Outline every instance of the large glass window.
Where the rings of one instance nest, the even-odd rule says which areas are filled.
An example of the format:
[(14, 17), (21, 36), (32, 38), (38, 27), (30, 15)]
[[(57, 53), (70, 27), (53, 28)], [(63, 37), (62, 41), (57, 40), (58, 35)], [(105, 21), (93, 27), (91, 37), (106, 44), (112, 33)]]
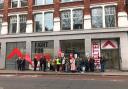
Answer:
[(11, 0), (11, 7), (13, 8), (18, 6), (18, 0)]
[(70, 17), (71, 13), (68, 9), (67, 11), (62, 11), (61, 14), (61, 29), (64, 30), (70, 30), (71, 28), (71, 15)]
[(42, 16), (44, 15), (40, 14), (35, 14), (34, 17), (34, 26), (35, 30), (33, 31), (37, 32), (41, 32), (42, 30)]
[(26, 31), (26, 23), (27, 19), (26, 15), (20, 15), (20, 33), (25, 33)]
[(105, 7), (105, 23), (106, 27), (115, 27), (116, 23), (115, 24), (116, 16), (115, 7), (113, 6), (108, 6), (110, 7)]
[(10, 16), (9, 27), (9, 33), (16, 33), (17, 27), (17, 16)]
[(92, 14), (92, 27), (95, 28), (100, 28), (105, 27), (103, 28), (108, 27), (115, 27), (116, 25), (116, 10), (115, 6), (104, 6), (106, 7), (102, 7), (92, 8), (91, 12)]
[(82, 29), (83, 27), (83, 10), (73, 10), (73, 29)]
[(45, 31), (52, 31), (53, 29), (53, 13), (45, 13), (44, 16), (44, 23)]
[[(6, 59), (8, 55), (16, 48), (18, 48), (22, 53), (23, 54), (25, 55), (26, 53), (26, 42), (10, 42), (6, 44)], [(17, 60), (18, 56), (15, 55), (12, 59), (11, 57), (11, 60), (4, 60), (6, 61), (5, 64), (6, 62), (5, 66), (6, 64), (6, 69), (11, 70), (16, 70), (17, 68), (16, 58)], [(26, 69), (28, 69), (28, 65), (26, 61)]]
[(4, 1), (5, 0), (0, 0), (0, 9), (3, 9)]
[(103, 24), (102, 21), (102, 8), (94, 8), (91, 10), (92, 16), (92, 27), (95, 28), (101, 28)]
[(34, 0), (34, 5), (42, 5), (49, 4), (53, 4), (53, 0)]
[(28, 4), (28, 0), (20, 0), (21, 7), (29, 5)]
[(66, 2), (77, 1), (82, 1), (80, 0), (61, 0), (61, 2)]
[(36, 54), (50, 54), (51, 57), (55, 56), (54, 55), (54, 43), (51, 39), (51, 41), (36, 41), (32, 42), (32, 48), (31, 46), (32, 50), (31, 48), (32, 52), (32, 57), (33, 59)]

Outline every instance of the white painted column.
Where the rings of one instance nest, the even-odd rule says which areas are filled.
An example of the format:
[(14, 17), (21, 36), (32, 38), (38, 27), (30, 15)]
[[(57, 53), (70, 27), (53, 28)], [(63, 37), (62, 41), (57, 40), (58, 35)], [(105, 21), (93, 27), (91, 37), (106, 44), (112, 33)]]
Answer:
[(84, 15), (84, 29), (91, 29), (91, 16), (89, 15)]
[(87, 53), (90, 57), (91, 55), (91, 39), (88, 35), (85, 39), (85, 56)]
[(33, 31), (33, 24), (32, 20), (27, 20), (26, 33), (32, 33)]
[(105, 6), (103, 4), (102, 8), (102, 12), (103, 12), (102, 17), (103, 21), (102, 19), (103, 27), (103, 28), (107, 27), (105, 25)]
[(0, 69), (5, 69), (5, 65), (6, 55), (6, 42), (1, 42), (1, 46), (0, 55)]
[(54, 42), (54, 57), (57, 56), (58, 56), (58, 52), (60, 48), (60, 43), (58, 39), (55, 39)]
[(45, 28), (44, 23), (45, 25), (44, 18), (45, 20), (44, 16), (45, 12), (42, 12), (42, 32), (45, 32)]
[(55, 17), (54, 20), (54, 29), (52, 30), (56, 31), (60, 31), (60, 17)]
[(18, 13), (17, 16), (17, 26), (16, 33), (20, 33), (20, 27), (19, 22), (20, 24), (20, 18)]
[(123, 12), (118, 12), (118, 27), (128, 27), (128, 16), (126, 12), (125, 11)]
[(8, 34), (8, 22), (4, 22), (2, 23), (1, 34)]
[(72, 8), (70, 9), (71, 13), (70, 15), (71, 21), (71, 30), (73, 30), (73, 9)]
[(128, 70), (128, 37), (127, 33), (123, 33), (125, 34), (121, 34), (120, 41), (120, 49), (121, 57), (120, 61), (121, 65), (121, 70)]

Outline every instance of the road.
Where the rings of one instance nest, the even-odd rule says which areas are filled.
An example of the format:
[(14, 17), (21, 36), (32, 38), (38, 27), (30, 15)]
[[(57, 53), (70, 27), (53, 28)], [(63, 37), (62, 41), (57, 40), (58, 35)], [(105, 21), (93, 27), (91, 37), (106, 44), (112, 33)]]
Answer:
[(45, 75), (44, 76), (38, 75), (0, 75), (0, 89), (128, 89), (128, 77), (126, 76), (90, 76), (72, 75), (74, 76), (66, 75), (65, 76), (63, 75)]

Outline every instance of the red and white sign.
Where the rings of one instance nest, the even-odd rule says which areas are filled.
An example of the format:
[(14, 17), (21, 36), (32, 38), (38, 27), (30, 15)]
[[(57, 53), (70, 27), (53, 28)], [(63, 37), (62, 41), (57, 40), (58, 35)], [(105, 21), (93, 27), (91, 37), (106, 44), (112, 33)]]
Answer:
[(114, 49), (118, 48), (118, 44), (116, 40), (101, 40), (101, 49)]
[(100, 68), (100, 57), (99, 59), (100, 55), (100, 40), (93, 40), (92, 43), (92, 57), (94, 57), (96, 68)]

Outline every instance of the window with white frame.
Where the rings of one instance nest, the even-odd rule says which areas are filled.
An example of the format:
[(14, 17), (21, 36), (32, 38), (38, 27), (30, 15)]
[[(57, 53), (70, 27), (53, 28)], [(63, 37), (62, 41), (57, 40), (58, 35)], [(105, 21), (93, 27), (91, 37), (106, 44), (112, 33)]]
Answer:
[(9, 33), (16, 33), (17, 31), (17, 16), (10, 16), (9, 27)]
[(11, 0), (11, 8), (21, 7), (28, 6), (28, 0)]
[(35, 14), (34, 17), (34, 32), (42, 32), (42, 15), (43, 17), (42, 13), (37, 13), (39, 14)]
[(20, 0), (20, 5), (21, 7), (28, 6), (28, 0)]
[(2, 17), (0, 17), (0, 32), (1, 34), (2, 22)]
[(0, 9), (3, 9), (4, 1), (5, 0), (0, 0)]
[(53, 12), (47, 12), (43, 13), (38, 13), (34, 15), (34, 32), (38, 32), (47, 31), (53, 31)]
[(95, 28), (102, 28), (103, 24), (102, 21), (103, 23), (102, 18), (102, 8), (100, 7), (96, 8), (94, 8), (91, 10), (92, 18), (92, 27)]
[(73, 30), (78, 29), (83, 29), (83, 10), (81, 9), (75, 9), (71, 10), (66, 10), (61, 12), (61, 29), (64, 30), (72, 30), (75, 29)]
[(71, 18), (70, 14), (71, 16), (71, 11), (69, 10), (64, 10), (66, 11), (62, 11), (61, 14), (61, 29), (64, 30), (70, 30), (71, 28)]
[(49, 13), (45, 13), (44, 16), (44, 23), (45, 31), (53, 31), (53, 13), (51, 12), (47, 12)]
[(19, 25), (20, 23), (19, 27), (20, 25), (20, 33), (25, 33), (26, 31), (26, 27), (27, 15), (22, 15), (18, 16), (20, 17)]
[(67, 2), (78, 1), (82, 1), (80, 0), (61, 0), (61, 2)]
[(73, 29), (82, 29), (83, 27), (83, 10), (79, 9), (75, 9), (77, 10), (73, 10)]
[(115, 27), (116, 25), (116, 7), (114, 6), (107, 6), (103, 7), (100, 7), (92, 8), (91, 12), (92, 16), (92, 28), (101, 28), (104, 27), (102, 28), (109, 27)]
[(53, 4), (53, 0), (34, 0), (34, 5), (42, 5), (49, 4)]
[(115, 6), (106, 6), (105, 9), (105, 23), (106, 27), (115, 27), (116, 25), (116, 13)]
[(11, 7), (13, 8), (18, 7), (18, 0), (11, 0)]

